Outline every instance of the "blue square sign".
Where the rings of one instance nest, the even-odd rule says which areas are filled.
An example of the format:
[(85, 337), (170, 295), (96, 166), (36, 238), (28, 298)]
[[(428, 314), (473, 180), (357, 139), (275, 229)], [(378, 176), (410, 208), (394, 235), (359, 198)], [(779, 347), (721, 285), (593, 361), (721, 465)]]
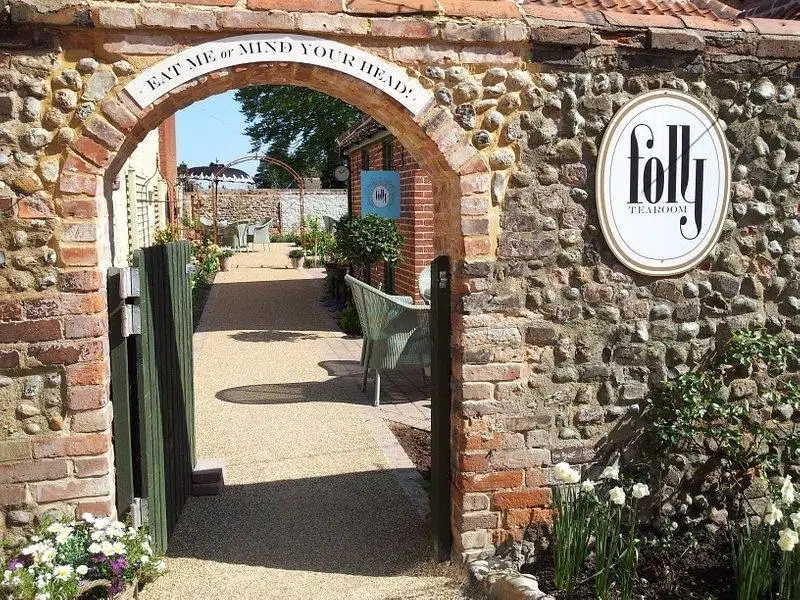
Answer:
[(361, 171), (361, 211), (362, 215), (372, 214), (395, 220), (400, 218), (400, 174), (396, 171)]

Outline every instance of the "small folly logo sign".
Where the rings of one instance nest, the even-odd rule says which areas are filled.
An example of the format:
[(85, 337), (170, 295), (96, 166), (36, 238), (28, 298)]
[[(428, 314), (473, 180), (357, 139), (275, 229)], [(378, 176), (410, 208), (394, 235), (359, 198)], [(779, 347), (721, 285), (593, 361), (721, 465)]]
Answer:
[(603, 139), (599, 153), (597, 173), (597, 203), (601, 226), (609, 246), (620, 261), (633, 270), (647, 275), (668, 276), (683, 272), (695, 266), (707, 256), (720, 235), (725, 217), (730, 189), (731, 171), (729, 153), (724, 134), (716, 119), (704, 105), (689, 95), (671, 90), (660, 90), (640, 95), (628, 102), (613, 118)]
[(300, 63), (323, 67), (344, 73), (372, 85), (394, 99), (416, 116), (432, 102), (432, 96), (419, 82), (398, 66), (389, 63), (363, 50), (334, 41), (306, 36), (263, 33), (221, 39), (207, 42), (180, 52), (147, 69), (127, 85), (125, 89), (142, 109), (181, 85), (213, 71), (250, 63), (269, 62), (283, 62)]

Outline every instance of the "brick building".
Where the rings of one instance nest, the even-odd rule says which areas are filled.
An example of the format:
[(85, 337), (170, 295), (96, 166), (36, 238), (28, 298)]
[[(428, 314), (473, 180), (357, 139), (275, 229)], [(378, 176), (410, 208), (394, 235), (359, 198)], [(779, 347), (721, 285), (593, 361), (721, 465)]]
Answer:
[[(411, 296), (420, 301), (418, 281), (419, 274), (434, 259), (433, 187), (429, 177), (418, 163), (396, 138), (384, 127), (374, 119), (367, 117), (336, 140), (349, 159), (352, 212), (357, 216), (361, 211), (361, 173), (368, 170), (399, 171), (401, 184), (400, 215), (398, 226), (405, 240), (401, 253), (402, 258), (394, 268), (394, 293)], [(371, 276), (371, 282), (375, 287), (387, 288), (387, 265), (375, 264)]]

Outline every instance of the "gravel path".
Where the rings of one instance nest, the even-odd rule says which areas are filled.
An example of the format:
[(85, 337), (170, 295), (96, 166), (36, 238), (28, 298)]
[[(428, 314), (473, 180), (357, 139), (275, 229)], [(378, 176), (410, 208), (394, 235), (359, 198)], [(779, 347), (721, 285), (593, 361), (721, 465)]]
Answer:
[(360, 599), (461, 598), (451, 570), (431, 565), (427, 527), (412, 507), (365, 424), (359, 406), (367, 400), (342, 378), (331, 378), (324, 366), (326, 338), (342, 338), (318, 304), (322, 289), (321, 271), (286, 269), (286, 246), (274, 244), (271, 252), (236, 256), (236, 269), (218, 275), (195, 341), (197, 456), (224, 460), (227, 487), (219, 497), (191, 498), (170, 546), (167, 575), (145, 588), (144, 600), (191, 599)]

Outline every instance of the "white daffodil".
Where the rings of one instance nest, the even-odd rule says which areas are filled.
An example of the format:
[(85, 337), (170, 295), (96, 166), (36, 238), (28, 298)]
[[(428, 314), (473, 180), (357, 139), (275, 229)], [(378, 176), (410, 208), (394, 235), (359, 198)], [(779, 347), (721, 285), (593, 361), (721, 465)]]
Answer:
[(102, 546), (98, 543), (94, 543), (90, 544), (88, 548), (89, 553), (94, 554), (98, 554), (102, 552)]
[(793, 504), (795, 500), (795, 491), (794, 486), (791, 482), (791, 477), (792, 476), (788, 475), (783, 478), (782, 482), (781, 493), (781, 499), (785, 506), (789, 506)]
[(148, 564), (150, 560), (150, 557), (146, 554), (141, 556), (140, 561), (141, 564), (144, 565)]
[(79, 565), (75, 570), (78, 575), (82, 577), (86, 575), (88, 572), (88, 567), (85, 565)]
[(645, 484), (641, 483), (635, 483), (632, 488), (632, 496), (637, 499), (641, 499), (645, 497), (650, 495), (649, 487)]
[(167, 570), (166, 569), (166, 565), (164, 561), (163, 560), (159, 560), (156, 564), (156, 568), (157, 572), (162, 573)]
[(618, 466), (614, 465), (615, 466), (607, 466), (603, 471), (600, 476), (601, 479), (608, 479), (619, 480), (619, 470)]
[(778, 522), (783, 518), (783, 514), (781, 510), (776, 506), (771, 503), (768, 507), (764, 517), (764, 521), (769, 525), (773, 525)]
[(581, 485), (581, 490), (586, 493), (594, 493), (596, 485), (595, 482), (590, 479), (586, 479)]
[(49, 593), (45, 592), (46, 593), (40, 593), (35, 596), (35, 600), (50, 600), (51, 597)]
[(94, 527), (98, 530), (102, 530), (109, 526), (109, 525), (111, 521), (109, 518), (97, 518), (94, 523)]
[(559, 481), (566, 482), (569, 473), (572, 469), (568, 462), (558, 462), (554, 467), (553, 473), (555, 478)]
[(790, 519), (792, 522), (795, 529), (800, 529), (800, 512), (795, 512), (790, 515)]
[(781, 550), (785, 552), (792, 552), (800, 540), (797, 532), (791, 529), (787, 528), (783, 530), (782, 529), (780, 537), (777, 543)]
[(61, 581), (69, 581), (72, 577), (73, 572), (73, 568), (69, 565), (59, 565), (54, 568), (53, 573), (56, 580)]
[(96, 518), (90, 513), (86, 512), (88, 513), (84, 513), (81, 515), (81, 519), (87, 523), (91, 524), (95, 522)]
[(623, 489), (619, 487), (613, 487), (609, 492), (609, 498), (611, 502), (617, 505), (621, 506), (625, 504), (626, 495)]

